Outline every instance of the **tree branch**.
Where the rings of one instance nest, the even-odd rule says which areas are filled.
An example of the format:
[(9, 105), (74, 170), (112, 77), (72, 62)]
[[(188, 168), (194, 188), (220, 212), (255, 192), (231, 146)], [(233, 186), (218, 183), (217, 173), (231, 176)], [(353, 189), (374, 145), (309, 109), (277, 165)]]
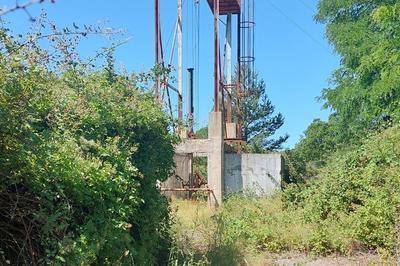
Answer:
[[(24, 10), (27, 13), (31, 20), (33, 20), (32, 16), (30, 14), (27, 9), (30, 6), (36, 4), (45, 2), (47, 0), (30, 0), (20, 5), (18, 0), (16, 0), (16, 2), (14, 6), (12, 7), (6, 7), (0, 8), (0, 17), (13, 12), (20, 9)], [(48, 0), (52, 3), (54, 3), (56, 1), (54, 0)]]

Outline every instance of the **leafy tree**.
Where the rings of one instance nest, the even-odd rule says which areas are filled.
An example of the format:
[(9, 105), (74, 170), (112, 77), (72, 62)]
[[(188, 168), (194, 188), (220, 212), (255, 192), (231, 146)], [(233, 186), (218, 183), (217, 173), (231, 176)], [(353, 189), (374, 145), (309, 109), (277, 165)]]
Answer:
[(199, 128), (201, 129), (197, 130), (195, 134), (196, 138), (203, 139), (207, 139), (208, 137), (208, 127), (202, 127), (204, 128)]
[(326, 165), (326, 161), (329, 157), (337, 148), (336, 143), (340, 141), (336, 140), (339, 137), (335, 130), (331, 121), (325, 122), (319, 119), (315, 119), (308, 127), (300, 140), (296, 145), (294, 149), (285, 151), (284, 156), (285, 163), (284, 178), (285, 183), (300, 183), (307, 179), (316, 175), (318, 170), (322, 167)]
[[(199, 174), (200, 176), (204, 178), (204, 177), (207, 178), (207, 158), (205, 157), (194, 157), (193, 160), (193, 171), (195, 174)], [(208, 127), (203, 127), (196, 131), (195, 136), (199, 139), (207, 139), (208, 137)]]
[(316, 166), (325, 164), (326, 160), (333, 151), (339, 150), (351, 145), (358, 145), (368, 132), (378, 130), (395, 125), (400, 121), (400, 0), (320, 0), (316, 17), (317, 22), (326, 24), (326, 34), (329, 41), (341, 58), (341, 65), (332, 75), (330, 87), (323, 90), (321, 98), (324, 102), (324, 107), (333, 110), (328, 122), (314, 121), (306, 131), (304, 136), (289, 156), (292, 160), (299, 160), (292, 165), (301, 165), (298, 170), (304, 174), (311, 175), (316, 174), (308, 170)]
[(105, 73), (106, 71), (107, 77), (109, 82), (112, 83), (114, 82), (117, 75), (115, 68), (115, 66), (114, 49), (109, 49), (106, 54), (106, 61), (104, 67)]
[(400, 99), (400, 65), (399, 61), (400, 55), (400, 0), (320, 0), (316, 20), (326, 24), (328, 39), (342, 59), (341, 67), (333, 73), (332, 80), (332, 87), (325, 89), (321, 97), (325, 102), (325, 107), (334, 110), (335, 122), (339, 134), (343, 134), (342, 142), (355, 139), (363, 135), (363, 131), (387, 126), (399, 121)]
[[(242, 121), (242, 137), (247, 141), (248, 147), (252, 152), (260, 152), (276, 150), (281, 148), (283, 143), (288, 139), (288, 135), (286, 135), (275, 138), (272, 137), (276, 132), (284, 123), (284, 118), (281, 113), (275, 114), (275, 107), (273, 106), (266, 93), (266, 85), (263, 79), (258, 79), (258, 73), (256, 73), (242, 68), (242, 86), (243, 94), (241, 98), (240, 106)], [(237, 109), (237, 101), (233, 101), (233, 115), (237, 117), (236, 107)]]

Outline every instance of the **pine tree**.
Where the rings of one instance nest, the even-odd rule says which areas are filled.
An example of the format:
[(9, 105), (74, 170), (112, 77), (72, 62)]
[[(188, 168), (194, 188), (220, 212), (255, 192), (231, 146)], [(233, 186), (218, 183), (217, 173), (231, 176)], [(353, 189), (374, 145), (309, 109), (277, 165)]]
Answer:
[[(240, 103), (240, 107), (242, 119), (242, 136), (247, 142), (247, 146), (251, 152), (262, 152), (276, 150), (282, 148), (282, 144), (288, 139), (288, 134), (274, 138), (273, 137), (278, 129), (284, 124), (284, 116), (280, 113), (275, 114), (275, 107), (269, 99), (266, 93), (266, 85), (263, 79), (259, 79), (258, 73), (246, 69), (242, 69), (242, 95)], [(237, 101), (233, 101), (233, 110), (234, 116), (237, 116), (236, 107), (237, 109)]]

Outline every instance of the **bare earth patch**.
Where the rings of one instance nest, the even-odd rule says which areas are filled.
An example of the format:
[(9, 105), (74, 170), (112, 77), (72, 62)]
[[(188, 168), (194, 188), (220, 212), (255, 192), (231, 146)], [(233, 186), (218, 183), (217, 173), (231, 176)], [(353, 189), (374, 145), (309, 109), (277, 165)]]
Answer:
[(325, 257), (312, 257), (300, 254), (292, 256), (286, 257), (268, 258), (262, 265), (268, 265), (291, 266), (296, 266), (300, 265), (309, 266), (348, 266), (381, 265), (397, 265), (395, 261), (391, 260), (382, 260), (378, 255), (369, 253), (362, 253), (348, 257), (334, 255)]

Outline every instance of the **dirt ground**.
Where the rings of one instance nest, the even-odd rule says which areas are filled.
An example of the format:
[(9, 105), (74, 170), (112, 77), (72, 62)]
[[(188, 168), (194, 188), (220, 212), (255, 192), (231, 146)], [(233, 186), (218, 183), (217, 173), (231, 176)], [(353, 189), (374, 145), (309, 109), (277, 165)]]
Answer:
[[(367, 253), (359, 253), (361, 254), (354, 255), (350, 257), (337, 256), (319, 257), (312, 257), (304, 255), (299, 254), (285, 257), (286, 256), (279, 255), (276, 257), (266, 258), (265, 262), (257, 265), (266, 265), (289, 266), (340, 266), (353, 266), (376, 265), (391, 265), (395, 266), (399, 264), (392, 260), (382, 260), (378, 255)], [(248, 265), (255, 265), (250, 262)]]

